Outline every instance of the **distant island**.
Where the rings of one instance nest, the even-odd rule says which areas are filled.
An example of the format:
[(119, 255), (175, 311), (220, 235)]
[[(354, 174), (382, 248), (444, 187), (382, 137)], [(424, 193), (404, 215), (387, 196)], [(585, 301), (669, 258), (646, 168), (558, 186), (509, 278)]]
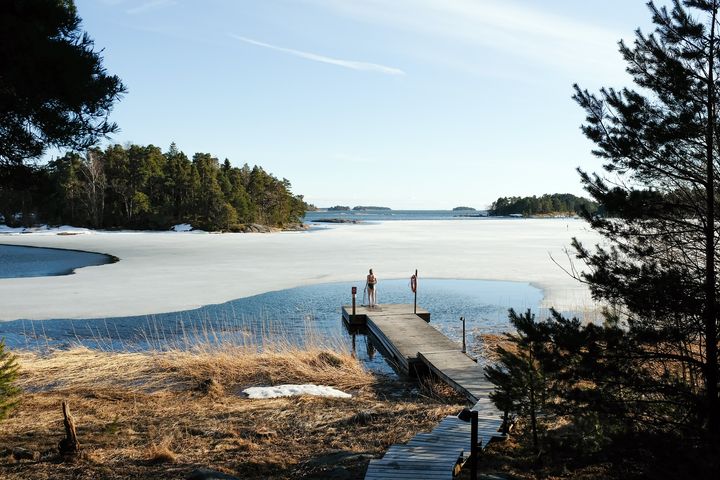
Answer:
[(579, 197), (572, 194), (546, 194), (539, 197), (535, 196), (519, 197), (500, 197), (491, 205), (488, 211), (490, 216), (521, 216), (525, 217), (536, 216), (572, 216), (580, 214), (584, 209), (592, 213), (598, 211), (599, 207), (597, 203), (582, 197)]
[(331, 211), (349, 211), (351, 207), (347, 206), (335, 205), (337, 206), (330, 207), (326, 210)]
[(476, 211), (476, 209), (472, 207), (463, 206), (459, 206), (454, 208), (453, 207), (452, 211)]
[(356, 206), (352, 209), (356, 211), (363, 210), (375, 210), (388, 211), (392, 209), (388, 207), (372, 206)]

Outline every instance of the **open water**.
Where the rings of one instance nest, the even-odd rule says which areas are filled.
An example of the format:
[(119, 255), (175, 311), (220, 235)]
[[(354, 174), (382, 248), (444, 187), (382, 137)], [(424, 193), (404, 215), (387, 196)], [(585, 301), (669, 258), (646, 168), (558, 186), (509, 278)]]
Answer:
[(350, 221), (368, 222), (381, 221), (406, 220), (444, 220), (471, 219), (476, 220), (484, 218), (489, 218), (486, 211), (480, 211), (464, 210), (460, 211), (444, 210), (364, 210), (330, 211), (323, 210), (319, 211), (307, 212), (303, 220), (307, 223), (313, 223), (325, 219), (338, 219)]
[(114, 261), (113, 257), (103, 254), (70, 250), (4, 245), (0, 244), (0, 279), (9, 278), (67, 275), (73, 273), (77, 268), (107, 264)]
[[(357, 356), (374, 371), (389, 371), (389, 367), (368, 341), (366, 335), (349, 332), (341, 320), (341, 305), (350, 304), (352, 283), (329, 283), (276, 291), (192, 310), (154, 315), (80, 320), (61, 319), (38, 321), (20, 320), (0, 323), (0, 338), (5, 337), (9, 347), (37, 349), (64, 348), (79, 345), (107, 350), (159, 350), (171, 348), (191, 348), (196, 344), (228, 342), (262, 348), (269, 343), (280, 342), (302, 345), (309, 342), (333, 346), (342, 345), (348, 348), (354, 346)], [(468, 343), (472, 343), (474, 336), (483, 333), (499, 333), (508, 330), (507, 312), (510, 307), (520, 311), (530, 308), (536, 311), (542, 298), (541, 290), (526, 283), (497, 281), (421, 279), (418, 290), (418, 304), (431, 312), (431, 325), (459, 342), (462, 336), (461, 316), (465, 317)], [(378, 303), (412, 303), (413, 297), (407, 279), (397, 280), (383, 280), (378, 286)], [(363, 302), (362, 285), (358, 285), (358, 304)]]

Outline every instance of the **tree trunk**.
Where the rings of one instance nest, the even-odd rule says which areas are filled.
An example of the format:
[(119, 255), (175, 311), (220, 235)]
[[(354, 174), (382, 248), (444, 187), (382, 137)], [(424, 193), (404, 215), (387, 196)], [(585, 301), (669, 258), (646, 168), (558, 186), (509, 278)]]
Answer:
[(538, 439), (536, 414), (535, 395), (534, 386), (531, 385), (530, 392), (530, 407), (531, 427), (533, 439), (533, 449), (536, 456), (539, 452)]
[(59, 450), (61, 455), (75, 455), (80, 449), (80, 445), (77, 439), (76, 429), (74, 421), (69, 409), (69, 404), (63, 400), (62, 405), (64, 420), (64, 425), (66, 434), (66, 438), (62, 439), (59, 444)]
[(720, 407), (718, 397), (717, 324), (716, 276), (715, 261), (715, 205), (714, 182), (714, 157), (713, 153), (715, 120), (715, 97), (714, 72), (716, 48), (715, 29), (718, 7), (717, 2), (714, 2), (710, 35), (708, 73), (708, 93), (707, 110), (708, 120), (706, 136), (706, 202), (707, 217), (705, 235), (705, 265), (706, 269), (704, 286), (706, 302), (703, 318), (706, 338), (706, 386), (709, 429), (712, 435), (717, 436), (720, 432)]

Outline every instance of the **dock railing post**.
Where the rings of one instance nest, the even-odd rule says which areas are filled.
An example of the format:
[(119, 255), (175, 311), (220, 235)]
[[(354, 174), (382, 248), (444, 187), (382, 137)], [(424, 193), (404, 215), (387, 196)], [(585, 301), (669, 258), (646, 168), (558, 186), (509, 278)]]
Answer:
[(471, 480), (477, 480), (477, 463), (479, 454), (478, 435), (478, 411), (465, 407), (458, 415), (458, 419), (467, 422), (469, 421), (471, 425), (470, 440), (471, 443), (470, 448), (470, 456), (469, 458), (471, 470)]
[(352, 312), (353, 320), (356, 313), (356, 301), (357, 287), (353, 286), (352, 288), (351, 286), (352, 298)]
[(462, 353), (466, 353), (466, 330), (465, 317), (461, 317), (460, 319), (462, 322)]
[(477, 480), (477, 466), (479, 450), (478, 447), (478, 411), (471, 411), (471, 418), (471, 480)]

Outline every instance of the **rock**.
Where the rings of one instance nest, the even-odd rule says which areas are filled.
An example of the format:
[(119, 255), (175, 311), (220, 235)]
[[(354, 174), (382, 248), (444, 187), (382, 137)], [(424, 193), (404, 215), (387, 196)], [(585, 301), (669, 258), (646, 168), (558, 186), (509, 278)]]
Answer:
[(269, 233), (273, 231), (271, 227), (264, 225), (258, 224), (252, 223), (254, 224), (240, 224), (234, 225), (230, 227), (229, 231), (238, 233)]
[(244, 232), (249, 233), (269, 233), (271, 232), (271, 228), (265, 225), (255, 224), (246, 224), (245, 227)]
[(288, 231), (306, 231), (310, 229), (310, 226), (306, 224), (300, 223), (294, 223), (288, 225), (283, 228), (283, 230)]
[(336, 451), (331, 453), (307, 460), (307, 466), (312, 467), (331, 466), (341, 464), (345, 465), (351, 463), (356, 463), (369, 460), (375, 458), (371, 454), (343, 451)]
[(40, 453), (33, 451), (20, 447), (16, 447), (12, 449), (12, 456), (16, 461), (25, 460), (37, 461), (40, 457)]
[(237, 477), (233, 476), (220, 472), (208, 469), (200, 468), (190, 473), (186, 480), (241, 480)]
[(356, 224), (361, 223), (360, 221), (353, 219), (332, 218), (328, 218), (326, 219), (318, 219), (313, 221), (316, 223), (326, 223), (347, 224)]

